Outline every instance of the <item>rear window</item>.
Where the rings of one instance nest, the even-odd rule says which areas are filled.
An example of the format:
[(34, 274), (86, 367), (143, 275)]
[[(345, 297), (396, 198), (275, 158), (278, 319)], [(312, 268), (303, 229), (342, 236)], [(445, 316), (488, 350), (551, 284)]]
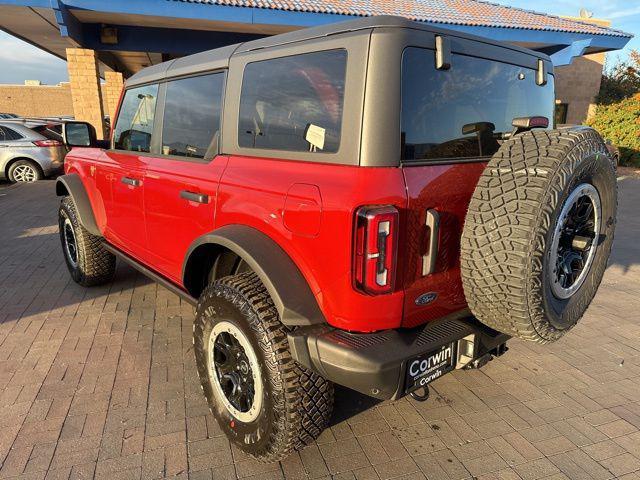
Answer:
[(538, 86), (535, 81), (535, 70), (489, 60), (453, 54), (451, 70), (435, 70), (433, 51), (412, 47), (405, 50), (402, 63), (402, 115), (401, 119), (402, 159), (406, 161), (416, 161), (491, 156), (498, 150), (503, 133), (512, 132), (512, 119), (519, 117), (543, 116), (554, 122), (554, 93), (553, 76), (549, 75), (546, 86)]
[(158, 85), (154, 84), (130, 89), (126, 91), (120, 110), (114, 132), (114, 148), (120, 150), (125, 150), (139, 152), (150, 152), (151, 144), (151, 139), (153, 131), (157, 96), (158, 92)]
[(346, 50), (330, 50), (250, 63), (245, 68), (242, 86), (238, 137), (240, 147), (290, 151), (335, 153), (339, 150), (343, 111), (347, 56)]
[(31, 128), (32, 130), (48, 139), (52, 140), (56, 140), (61, 142), (63, 141), (62, 130), (61, 125), (57, 124), (50, 125), (43, 125)]
[(162, 140), (162, 154), (198, 158), (213, 157), (216, 152), (219, 135), (221, 106), (224, 81), (224, 73), (218, 73), (170, 81), (167, 85), (164, 113)]

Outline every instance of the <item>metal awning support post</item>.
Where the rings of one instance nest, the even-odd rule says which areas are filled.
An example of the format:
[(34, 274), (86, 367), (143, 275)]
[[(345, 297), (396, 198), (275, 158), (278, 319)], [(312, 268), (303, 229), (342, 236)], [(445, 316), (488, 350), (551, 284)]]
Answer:
[(560, 49), (550, 54), (551, 61), (555, 67), (569, 65), (572, 63), (573, 59), (583, 55), (586, 50), (592, 43), (592, 39), (585, 39), (572, 42), (570, 45), (567, 45)]

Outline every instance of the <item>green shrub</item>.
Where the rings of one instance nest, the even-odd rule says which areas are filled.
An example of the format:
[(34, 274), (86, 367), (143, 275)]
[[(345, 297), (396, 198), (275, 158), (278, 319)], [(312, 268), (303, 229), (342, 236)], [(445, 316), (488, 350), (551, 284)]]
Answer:
[(587, 121), (588, 125), (596, 129), (604, 138), (609, 140), (620, 149), (620, 164), (630, 166), (640, 166), (640, 93), (615, 103), (598, 105), (594, 116)]

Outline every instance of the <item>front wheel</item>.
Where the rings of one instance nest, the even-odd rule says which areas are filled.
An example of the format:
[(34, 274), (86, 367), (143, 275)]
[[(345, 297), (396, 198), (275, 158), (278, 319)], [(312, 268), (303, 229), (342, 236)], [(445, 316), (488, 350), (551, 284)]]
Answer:
[(63, 252), (68, 269), (74, 281), (79, 284), (86, 287), (104, 284), (111, 280), (115, 271), (116, 262), (115, 257), (103, 247), (101, 238), (93, 235), (85, 229), (79, 221), (76, 207), (71, 197), (64, 197), (59, 208), (59, 233)]
[(223, 431), (243, 451), (262, 461), (271, 462), (283, 459), (293, 451), (310, 443), (326, 428), (333, 408), (333, 387), (331, 383), (296, 363), (291, 357), (285, 328), (280, 321), (277, 311), (267, 291), (255, 273), (249, 272), (223, 278), (212, 283), (202, 294), (198, 303), (194, 328), (194, 348), (201, 385), (211, 410)]

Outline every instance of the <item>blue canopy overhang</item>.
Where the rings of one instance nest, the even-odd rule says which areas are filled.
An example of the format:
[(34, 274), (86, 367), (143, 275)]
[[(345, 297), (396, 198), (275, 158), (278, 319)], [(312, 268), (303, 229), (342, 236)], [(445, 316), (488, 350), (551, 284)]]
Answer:
[[(198, 2), (162, 0), (0, 0), (0, 28), (28, 42), (61, 58), (65, 58), (65, 48), (80, 47), (97, 50), (102, 64), (129, 75), (148, 65), (157, 63), (173, 56), (179, 56), (301, 28), (348, 20), (356, 15), (225, 5), (214, 2)], [(550, 55), (556, 66), (570, 64), (573, 58), (584, 54), (611, 51), (623, 48), (632, 36), (615, 30), (600, 29), (598, 33), (544, 29), (538, 25), (529, 28), (493, 25), (471, 25), (436, 19), (433, 24), (461, 31), (542, 51)]]

